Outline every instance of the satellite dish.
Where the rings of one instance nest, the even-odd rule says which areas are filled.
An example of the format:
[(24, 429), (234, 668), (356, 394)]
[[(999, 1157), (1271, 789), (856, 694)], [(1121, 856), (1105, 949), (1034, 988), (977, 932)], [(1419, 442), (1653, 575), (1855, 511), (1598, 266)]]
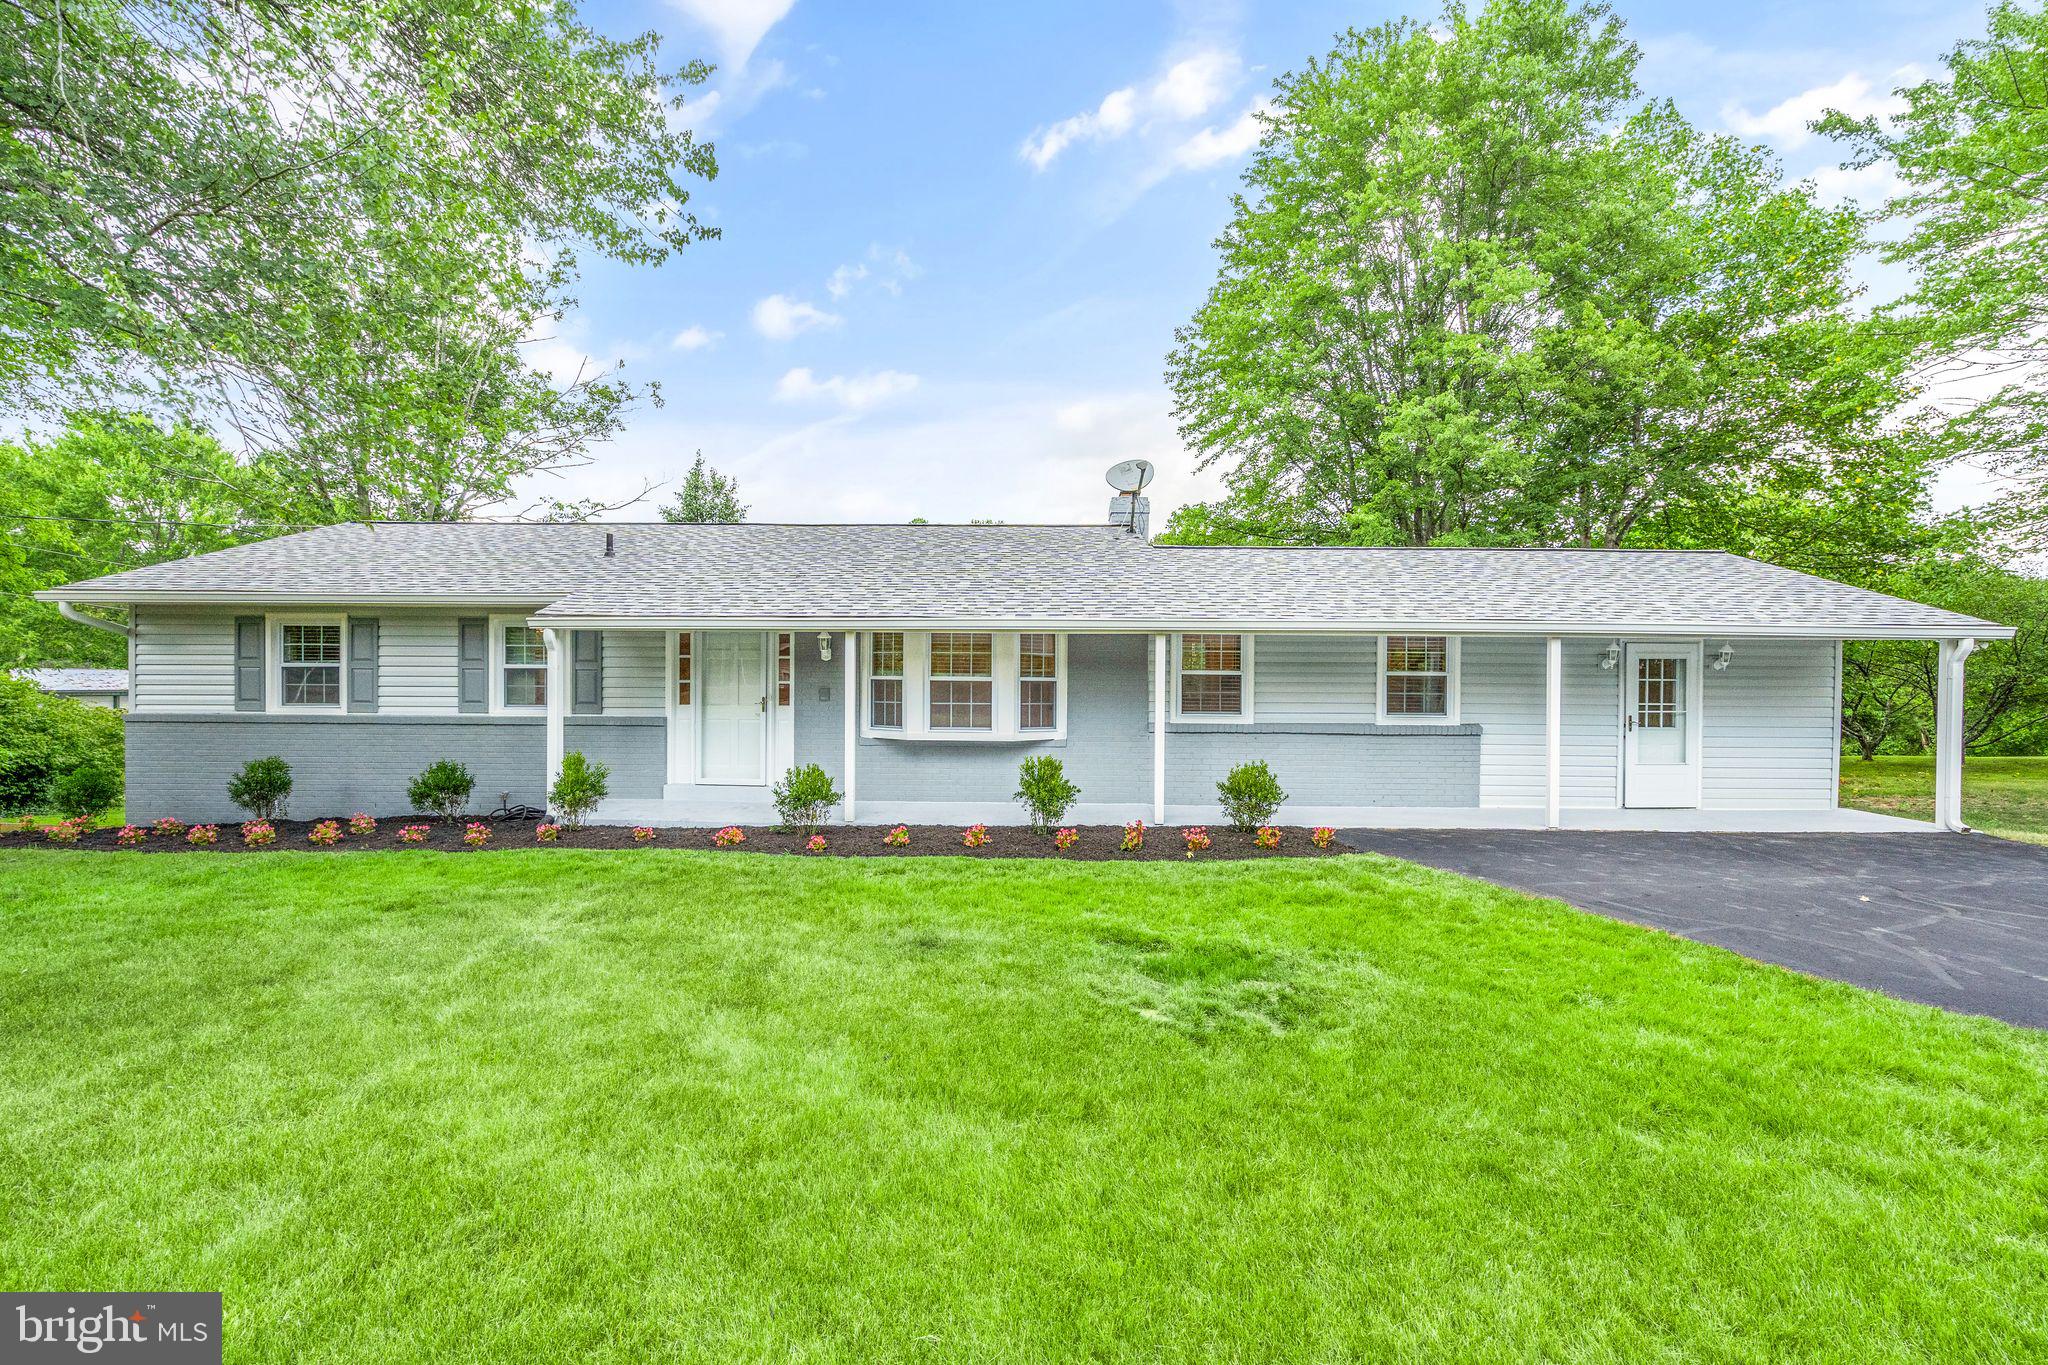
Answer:
[(1150, 461), (1139, 459), (1120, 462), (1109, 470), (1106, 477), (1110, 486), (1122, 494), (1135, 494), (1145, 488), (1153, 479), (1154, 467)]

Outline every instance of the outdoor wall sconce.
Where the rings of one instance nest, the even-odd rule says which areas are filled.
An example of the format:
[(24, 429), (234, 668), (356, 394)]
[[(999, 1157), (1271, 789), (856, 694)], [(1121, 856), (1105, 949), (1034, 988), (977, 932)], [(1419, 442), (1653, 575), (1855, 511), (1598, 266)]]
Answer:
[(1618, 665), (1621, 652), (1621, 647), (1618, 641), (1610, 644), (1601, 655), (1600, 664), (1603, 671), (1613, 671)]
[(1711, 662), (1711, 667), (1716, 671), (1724, 671), (1732, 664), (1733, 653), (1732, 644), (1724, 644)]
[(821, 631), (817, 635), (817, 645), (821, 662), (830, 662), (832, 658), (832, 638), (830, 632)]

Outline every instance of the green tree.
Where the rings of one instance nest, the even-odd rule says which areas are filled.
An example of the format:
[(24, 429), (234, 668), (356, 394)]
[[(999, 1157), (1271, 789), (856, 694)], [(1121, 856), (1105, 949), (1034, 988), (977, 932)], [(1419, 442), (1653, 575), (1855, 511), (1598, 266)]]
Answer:
[(1960, 43), (1943, 58), (1943, 73), (1904, 90), (1905, 111), (1889, 121), (1831, 113), (1816, 126), (1850, 145), (1855, 167), (1889, 163), (1906, 188), (1886, 203), (1880, 216), (1905, 224), (1904, 234), (1884, 249), (1887, 258), (1911, 268), (1914, 287), (1885, 317), (1910, 348), (1949, 456), (1979, 464), (2016, 480), (2019, 488), (1996, 509), (2026, 545), (2048, 545), (2048, 324), (2048, 7), (2002, 0), (1990, 9), (1986, 36)]
[(120, 639), (64, 619), (50, 606), (28, 596), (41, 588), (221, 548), (281, 531), (296, 506), (271, 461), (238, 462), (209, 435), (185, 426), (166, 427), (136, 415), (75, 413), (63, 433), (52, 439), (0, 443), (0, 621), (0, 666), (63, 664), (125, 666)]
[(241, 448), (279, 453), (326, 516), (457, 516), (507, 495), (520, 475), (565, 467), (612, 430), (636, 391), (603, 375), (550, 385), (527, 364), (520, 345), (571, 305), (580, 252), (648, 265), (711, 233), (687, 209), (686, 179), (715, 174), (713, 156), (670, 116), (707, 67), (657, 68), (654, 35), (614, 41), (582, 23), (571, 0), (504, 6), (473, 0), (396, 0), (370, 7), (323, 0), (285, 7), (214, 0), (22, 1), (0, 18), (0, 406), (35, 417), (86, 403), (142, 401), (235, 427)]
[(738, 500), (738, 482), (708, 466), (700, 450), (676, 495), (658, 510), (663, 520), (672, 523), (743, 523), (749, 509)]

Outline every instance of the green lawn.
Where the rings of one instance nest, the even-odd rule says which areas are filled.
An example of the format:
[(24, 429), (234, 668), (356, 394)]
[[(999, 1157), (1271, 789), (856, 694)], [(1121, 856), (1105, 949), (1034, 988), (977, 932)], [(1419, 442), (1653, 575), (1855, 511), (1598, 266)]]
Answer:
[(230, 1361), (1347, 1359), (1978, 1359), (2048, 1354), (2048, 1036), (1901, 1003), (1430, 871), (1368, 857), (1252, 865), (826, 860), (677, 852), (174, 857), (0, 853), (0, 1285), (224, 1289)]
[[(1965, 823), (1991, 834), (2048, 844), (2048, 757), (1969, 757), (1965, 764), (1963, 812)], [(1867, 762), (1847, 753), (1841, 761), (1841, 800), (1847, 806), (1917, 819), (1932, 819), (1934, 777), (1932, 757), (1881, 756)]]

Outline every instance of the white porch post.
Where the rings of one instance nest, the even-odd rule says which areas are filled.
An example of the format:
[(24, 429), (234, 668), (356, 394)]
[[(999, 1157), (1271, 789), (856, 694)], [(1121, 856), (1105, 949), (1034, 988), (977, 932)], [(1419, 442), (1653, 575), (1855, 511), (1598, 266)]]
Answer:
[(1559, 827), (1561, 815), (1561, 761), (1563, 677), (1562, 670), (1562, 639), (1552, 634), (1546, 641), (1546, 825), (1551, 828)]
[(1165, 766), (1167, 726), (1167, 661), (1168, 635), (1156, 633), (1153, 637), (1153, 811), (1154, 823), (1164, 823), (1166, 816), (1166, 789)]
[(1961, 817), (1964, 737), (1965, 661), (1978, 642), (1965, 638), (1938, 642), (1935, 823), (1942, 828), (1959, 831), (1966, 828)]
[(545, 723), (546, 787), (543, 804), (552, 811), (552, 791), (561, 773), (565, 749), (565, 718), (568, 702), (569, 679), (564, 664), (564, 642), (561, 629), (543, 628), (544, 655), (546, 664), (545, 687), (546, 718)]
[(858, 633), (848, 630), (843, 637), (843, 689), (845, 693), (843, 751), (844, 793), (842, 816), (844, 822), (851, 824), (856, 816), (856, 758), (859, 712), (857, 650)]

